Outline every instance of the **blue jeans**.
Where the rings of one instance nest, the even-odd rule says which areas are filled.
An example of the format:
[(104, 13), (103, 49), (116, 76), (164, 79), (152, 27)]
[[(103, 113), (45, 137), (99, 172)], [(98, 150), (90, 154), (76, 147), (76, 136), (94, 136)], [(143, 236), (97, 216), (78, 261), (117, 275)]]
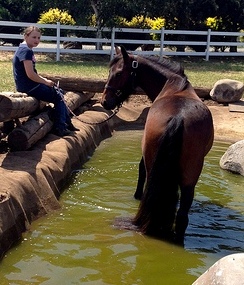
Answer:
[(58, 93), (55, 89), (47, 86), (43, 84), (39, 84), (38, 87), (31, 91), (27, 93), (28, 95), (33, 97), (39, 100), (51, 103), (55, 104), (54, 105), (54, 115), (53, 119), (54, 123), (54, 128), (57, 129), (62, 130), (66, 129), (66, 125), (69, 125), (71, 122), (70, 116), (64, 101), (63, 100), (62, 95)]

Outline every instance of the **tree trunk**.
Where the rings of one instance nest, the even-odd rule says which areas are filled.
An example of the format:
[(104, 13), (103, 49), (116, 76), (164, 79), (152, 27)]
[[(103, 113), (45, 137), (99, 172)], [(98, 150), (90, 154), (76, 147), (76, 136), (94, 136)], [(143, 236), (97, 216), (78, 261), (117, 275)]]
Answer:
[[(100, 0), (95, 1), (93, 0), (90, 1), (94, 12), (96, 20), (96, 24), (97, 30), (96, 37), (100, 39), (102, 38), (102, 34), (101, 30), (102, 24), (101, 18), (102, 20), (101, 13), (101, 6), (102, 4)], [(97, 42), (96, 45), (96, 50), (102, 50), (102, 43)]]

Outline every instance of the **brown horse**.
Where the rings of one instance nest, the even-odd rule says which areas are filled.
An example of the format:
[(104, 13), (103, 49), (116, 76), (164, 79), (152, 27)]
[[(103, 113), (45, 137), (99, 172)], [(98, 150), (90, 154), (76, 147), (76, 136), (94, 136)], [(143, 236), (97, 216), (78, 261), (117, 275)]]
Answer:
[[(139, 209), (132, 223), (143, 233), (165, 238), (173, 238), (178, 242), (183, 242), (185, 231), (188, 225), (188, 213), (194, 197), (194, 189), (202, 170), (205, 155), (209, 152), (212, 146), (214, 134), (212, 117), (210, 111), (197, 95), (188, 80), (180, 64), (155, 57), (136, 56), (128, 53), (122, 46), (121, 49), (116, 48), (117, 54), (110, 64), (110, 71), (101, 102), (105, 109), (113, 109), (118, 106), (132, 94), (138, 85), (142, 88), (153, 102), (147, 117), (142, 142), (142, 151), (143, 157), (140, 163), (139, 170), (138, 186), (135, 194), (136, 198), (142, 198)], [(180, 202), (178, 208), (179, 194), (180, 187)], [(146, 184), (144, 189), (145, 179)]]

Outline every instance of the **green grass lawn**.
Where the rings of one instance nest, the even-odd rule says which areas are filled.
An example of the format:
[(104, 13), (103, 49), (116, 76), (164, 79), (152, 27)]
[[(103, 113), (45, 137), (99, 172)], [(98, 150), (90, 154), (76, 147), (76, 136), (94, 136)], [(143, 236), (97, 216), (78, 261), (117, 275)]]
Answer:
[[(222, 57), (215, 59), (210, 58), (210, 60), (206, 61), (202, 58), (180, 58), (178, 57), (173, 60), (181, 62), (190, 81), (194, 87), (200, 87), (211, 88), (217, 80), (227, 78), (242, 81), (244, 81), (244, 59), (237, 58), (233, 59), (230, 59)], [(49, 74), (63, 76), (97, 79), (106, 79), (108, 75), (109, 65), (109, 57), (105, 56), (86, 56), (88, 55), (63, 57), (60, 62), (56, 62), (54, 57), (50, 57), (41, 55), (37, 55), (37, 62), (36, 66), (39, 73), (42, 74)], [(0, 54), (0, 73), (1, 77), (0, 84), (0, 92), (5, 91), (15, 91), (15, 90), (12, 72), (12, 65), (11, 61), (13, 54), (11, 53), (4, 53)]]
[(221, 57), (217, 59), (211, 59), (208, 61), (201, 59), (196, 60), (194, 59), (182, 61), (183, 66), (185, 67), (185, 71), (189, 79), (193, 86), (212, 88), (215, 82), (221, 79), (226, 79), (226, 78), (240, 81), (244, 82), (244, 59), (240, 59), (236, 58), (232, 59)]

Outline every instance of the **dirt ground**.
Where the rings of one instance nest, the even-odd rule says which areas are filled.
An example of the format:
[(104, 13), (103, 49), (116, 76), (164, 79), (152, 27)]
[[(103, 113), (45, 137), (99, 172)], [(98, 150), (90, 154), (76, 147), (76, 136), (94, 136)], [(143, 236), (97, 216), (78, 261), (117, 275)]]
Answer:
[[(220, 104), (210, 99), (208, 100), (204, 100), (204, 102), (209, 108), (212, 114), (213, 118), (215, 133), (215, 140), (230, 142), (235, 142), (244, 139), (244, 106), (242, 112), (237, 112), (229, 111), (229, 106)], [(143, 95), (137, 95), (130, 98), (129, 105), (134, 109), (140, 111), (147, 107), (151, 104), (147, 97)], [(130, 120), (130, 113), (123, 115), (123, 119), (126, 120), (126, 119)], [(244, 105), (244, 101), (243, 104)]]
[(214, 123), (215, 135), (215, 140), (219, 140), (233, 142), (239, 141), (244, 139), (244, 112), (230, 112), (228, 108), (228, 106), (218, 105), (220, 106), (209, 106), (209, 108), (212, 114)]

